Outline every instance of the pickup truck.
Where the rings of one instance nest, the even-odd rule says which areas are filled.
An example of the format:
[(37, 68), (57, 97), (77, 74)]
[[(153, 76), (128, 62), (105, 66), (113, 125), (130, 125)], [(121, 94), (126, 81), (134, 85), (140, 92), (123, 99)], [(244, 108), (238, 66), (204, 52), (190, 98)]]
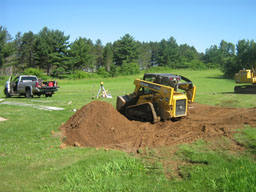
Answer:
[(35, 95), (39, 96), (44, 95), (47, 97), (51, 97), (58, 89), (57, 82), (55, 81), (46, 81), (38, 80), (37, 76), (31, 75), (21, 75), (13, 78), (10, 76), (4, 88), (4, 95), (5, 93), (7, 99), (12, 96), (24, 96), (27, 98), (31, 98)]

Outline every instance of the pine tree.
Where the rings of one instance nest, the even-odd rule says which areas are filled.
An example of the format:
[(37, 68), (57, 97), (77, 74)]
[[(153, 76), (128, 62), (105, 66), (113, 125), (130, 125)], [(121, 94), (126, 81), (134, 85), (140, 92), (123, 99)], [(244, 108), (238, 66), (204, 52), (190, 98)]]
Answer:
[(114, 54), (114, 61), (116, 65), (121, 66), (124, 62), (129, 63), (136, 61), (138, 58), (138, 44), (134, 39), (133, 37), (128, 34), (126, 34), (119, 40), (114, 42), (113, 46)]
[(93, 42), (89, 39), (79, 37), (79, 39), (74, 41), (75, 42), (71, 44), (71, 50), (70, 50), (72, 58), (73, 64), (73, 71), (77, 69), (80, 70), (85, 70), (87, 71), (94, 70), (96, 62), (96, 57), (94, 51), (94, 47)]
[(65, 33), (58, 30), (50, 30), (46, 27), (44, 27), (39, 33), (36, 37), (34, 46), (35, 52), (35, 57), (36, 65), (40, 67), (41, 68), (46, 69), (48, 75), (54, 70), (58, 68), (65, 68), (65, 62), (67, 58), (67, 49), (69, 46), (69, 41), (68, 43), (69, 36), (65, 36), (64, 34)]

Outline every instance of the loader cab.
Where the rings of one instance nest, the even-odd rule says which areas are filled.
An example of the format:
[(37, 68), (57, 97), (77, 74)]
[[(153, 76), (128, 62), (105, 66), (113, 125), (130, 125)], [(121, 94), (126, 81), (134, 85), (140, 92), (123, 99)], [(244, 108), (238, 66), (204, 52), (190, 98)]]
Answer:
[(159, 84), (172, 87), (177, 91), (178, 87), (178, 85), (182, 79), (181, 76), (173, 74), (165, 73), (147, 73), (149, 74), (144, 74), (143, 80), (144, 80)]

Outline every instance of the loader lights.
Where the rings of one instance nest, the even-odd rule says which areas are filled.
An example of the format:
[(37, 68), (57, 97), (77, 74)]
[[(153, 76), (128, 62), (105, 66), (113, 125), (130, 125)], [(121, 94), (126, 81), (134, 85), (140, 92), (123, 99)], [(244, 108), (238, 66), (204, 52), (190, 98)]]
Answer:
[(180, 81), (180, 77), (170, 77), (169, 79), (172, 81)]
[(176, 100), (176, 109), (175, 114), (176, 116), (185, 115), (186, 113), (186, 99), (181, 99), (183, 100)]

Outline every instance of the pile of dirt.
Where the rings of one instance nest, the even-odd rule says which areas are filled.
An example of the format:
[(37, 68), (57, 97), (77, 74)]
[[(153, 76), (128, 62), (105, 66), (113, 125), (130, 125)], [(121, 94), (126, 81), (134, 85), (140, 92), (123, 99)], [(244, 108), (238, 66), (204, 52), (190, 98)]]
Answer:
[(154, 124), (131, 121), (127, 119), (122, 115), (110, 104), (100, 101), (93, 101), (80, 109), (64, 124), (60, 128), (61, 132), (65, 135), (65, 139), (64, 143), (68, 145), (77, 145), (93, 147), (101, 147), (125, 150), (129, 152), (135, 151), (141, 148), (148, 147), (170, 146), (183, 143), (192, 142), (200, 138), (207, 140), (220, 136), (232, 137), (235, 128), (242, 128), (244, 124), (256, 126), (256, 108), (247, 109), (233, 108), (225, 108), (209, 106), (196, 103), (189, 105), (189, 115), (177, 122), (167, 121)]

